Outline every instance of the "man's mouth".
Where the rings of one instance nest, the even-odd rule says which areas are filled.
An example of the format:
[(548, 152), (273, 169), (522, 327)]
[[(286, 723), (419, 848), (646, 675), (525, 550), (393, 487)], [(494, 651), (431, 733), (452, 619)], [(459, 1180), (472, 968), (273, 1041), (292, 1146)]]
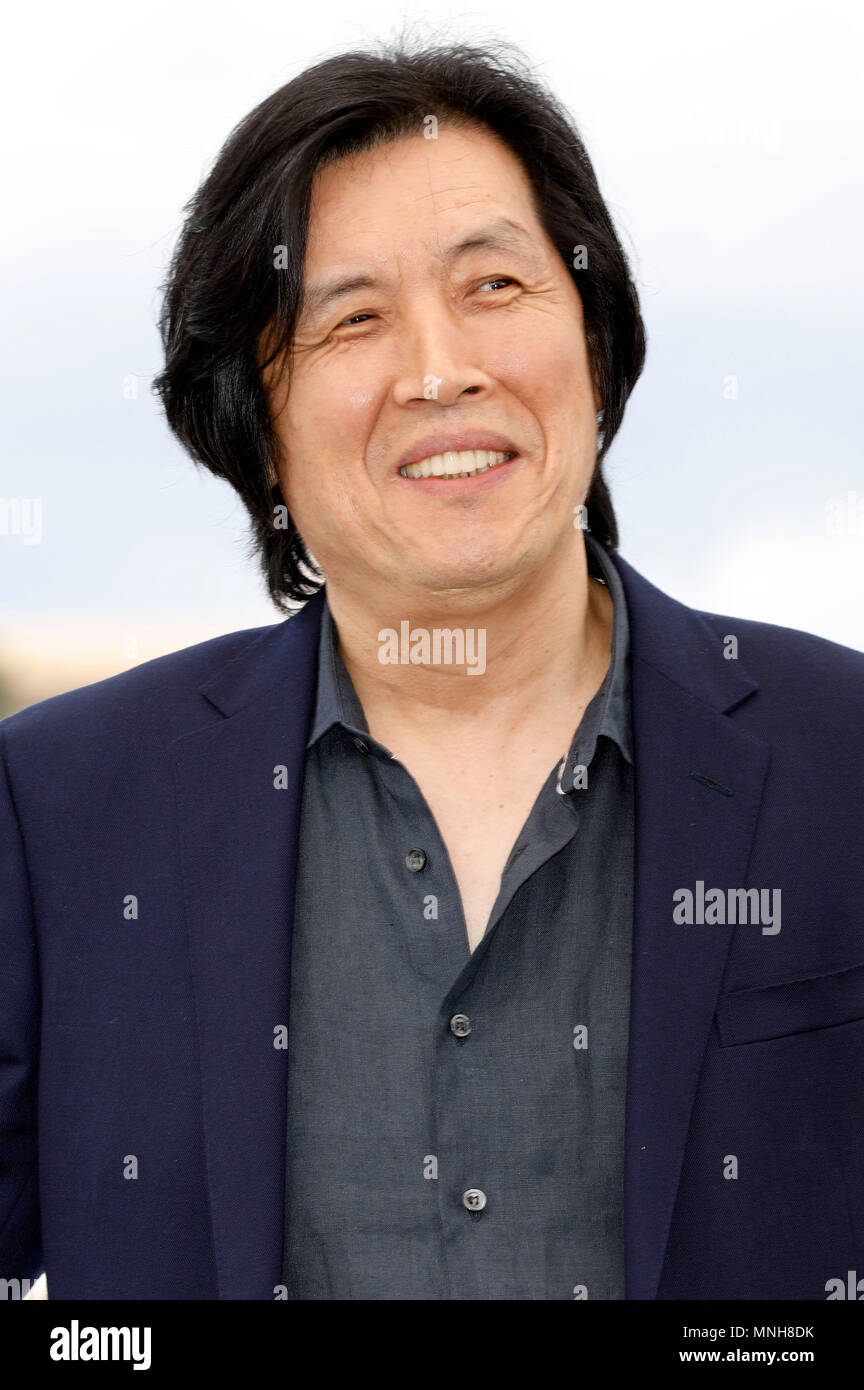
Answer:
[(515, 457), (515, 452), (505, 452), (477, 449), (475, 450), (450, 451), (429, 456), (417, 462), (400, 468), (399, 472), (403, 477), (414, 479), (438, 477), (447, 478), (467, 478), (481, 474)]

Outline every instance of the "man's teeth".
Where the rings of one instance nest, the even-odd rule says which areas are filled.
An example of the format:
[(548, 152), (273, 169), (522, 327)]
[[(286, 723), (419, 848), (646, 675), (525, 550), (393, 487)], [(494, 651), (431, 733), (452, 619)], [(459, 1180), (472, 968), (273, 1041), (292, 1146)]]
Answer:
[(426, 478), (434, 476), (459, 477), (469, 477), (483, 472), (512, 457), (512, 452), (498, 452), (477, 449), (436, 454), (399, 469), (401, 475), (411, 479)]

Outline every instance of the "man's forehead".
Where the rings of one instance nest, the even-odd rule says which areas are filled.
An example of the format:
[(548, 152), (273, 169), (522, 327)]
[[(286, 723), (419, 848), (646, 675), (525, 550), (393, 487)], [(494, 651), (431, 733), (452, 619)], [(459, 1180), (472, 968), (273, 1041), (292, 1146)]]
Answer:
[(351, 220), (350, 232), (362, 234), (364, 229), (375, 235), (395, 220), (446, 232), (449, 222), (460, 225), (475, 211), (510, 211), (524, 215), (532, 206), (532, 194), (524, 172), (515, 155), (503, 141), (483, 131), (443, 130), (436, 140), (425, 140), (422, 135), (405, 137), (326, 165), (313, 179), (309, 225), (310, 239), (324, 240), (344, 234), (346, 218)]
[(521, 209), (507, 209), (500, 201), (464, 203), (455, 209), (434, 209), (430, 214), (401, 220), (359, 218), (349, 226), (343, 223), (329, 227), (310, 225), (307, 240), (306, 266), (310, 272), (329, 263), (334, 258), (341, 260), (386, 261), (403, 240), (407, 246), (427, 247), (434, 255), (441, 255), (448, 263), (475, 249), (517, 249), (537, 244), (538, 228), (533, 219)]

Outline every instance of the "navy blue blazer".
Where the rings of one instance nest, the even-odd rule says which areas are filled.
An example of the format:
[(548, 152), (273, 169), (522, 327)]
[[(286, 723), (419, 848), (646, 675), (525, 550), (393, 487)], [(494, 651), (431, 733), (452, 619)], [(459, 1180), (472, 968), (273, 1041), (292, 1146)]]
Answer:
[[(0, 1277), (30, 1278), (45, 1267), (50, 1298), (272, 1299), (278, 1295), (283, 1228), (288, 972), (305, 738), (313, 706), (322, 597), (318, 595), (293, 619), (207, 641), (25, 709), (0, 723), (0, 961)], [(630, 610), (636, 783), (636, 885), (626, 1135), (626, 1266), (628, 1299), (826, 1299), (829, 1282), (864, 1270), (864, 655), (806, 633), (693, 610), (662, 593), (616, 556)], [(750, 888), (782, 893), (780, 931), (747, 922), (675, 921), (679, 893)]]

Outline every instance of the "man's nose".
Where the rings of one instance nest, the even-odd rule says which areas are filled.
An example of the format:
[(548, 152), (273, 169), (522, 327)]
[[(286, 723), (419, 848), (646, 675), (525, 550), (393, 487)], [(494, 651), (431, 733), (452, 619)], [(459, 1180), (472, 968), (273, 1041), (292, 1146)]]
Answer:
[(490, 384), (480, 362), (482, 339), (478, 324), (459, 317), (446, 302), (426, 300), (405, 317), (398, 347), (398, 366), (394, 386), (394, 397), (400, 405), (415, 400), (435, 400), (442, 404), (452, 404), (465, 392), (477, 394)]

